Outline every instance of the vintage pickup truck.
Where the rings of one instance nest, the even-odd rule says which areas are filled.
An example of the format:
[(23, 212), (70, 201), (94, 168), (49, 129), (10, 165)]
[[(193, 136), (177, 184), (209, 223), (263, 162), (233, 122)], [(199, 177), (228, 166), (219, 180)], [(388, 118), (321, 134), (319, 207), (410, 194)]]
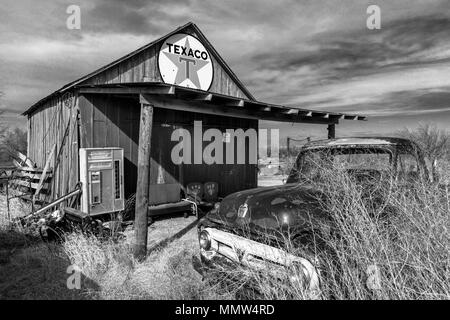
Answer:
[(285, 184), (277, 186), (257, 188), (234, 193), (228, 196), (202, 219), (198, 225), (198, 234), (200, 250), (200, 258), (194, 256), (193, 265), (198, 272), (204, 274), (213, 268), (232, 268), (236, 263), (257, 270), (271, 265), (282, 268), (300, 267), (302, 279), (298, 279), (304, 287), (310, 290), (320, 290), (320, 272), (317, 267), (317, 260), (314, 255), (300, 256), (289, 253), (279, 245), (288, 237), (298, 245), (305, 245), (304, 241), (296, 241), (306, 226), (326, 220), (326, 213), (316, 204), (320, 191), (315, 179), (320, 170), (315, 164), (316, 159), (325, 157), (340, 165), (351, 174), (363, 176), (380, 176), (388, 172), (397, 179), (408, 181), (421, 178), (428, 179), (428, 173), (422, 153), (414, 143), (408, 140), (397, 138), (347, 138), (331, 139), (311, 142), (303, 146)]

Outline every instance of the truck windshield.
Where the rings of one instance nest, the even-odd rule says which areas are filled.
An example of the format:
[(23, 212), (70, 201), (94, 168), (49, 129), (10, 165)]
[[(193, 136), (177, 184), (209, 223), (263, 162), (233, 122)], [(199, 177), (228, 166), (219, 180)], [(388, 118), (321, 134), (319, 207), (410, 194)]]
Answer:
[(288, 183), (298, 182), (301, 180), (317, 180), (322, 170), (331, 168), (336, 170), (361, 171), (376, 171), (378, 172), (389, 171), (392, 166), (392, 154), (390, 150), (378, 148), (353, 148), (321, 148), (303, 151), (298, 157), (296, 164), (291, 173), (288, 179)]

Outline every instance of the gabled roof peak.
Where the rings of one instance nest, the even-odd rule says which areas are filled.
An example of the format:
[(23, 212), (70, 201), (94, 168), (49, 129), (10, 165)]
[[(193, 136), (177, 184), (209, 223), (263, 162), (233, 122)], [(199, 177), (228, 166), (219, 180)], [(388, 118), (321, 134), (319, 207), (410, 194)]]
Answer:
[(65, 85), (58, 90), (40, 100), (25, 111), (23, 115), (29, 114), (38, 108), (43, 103), (51, 98), (63, 93), (68, 90), (72, 89), (76, 86), (105, 71), (130, 58), (155, 45), (165, 39), (184, 30), (192, 29), (198, 38), (211, 53), (224, 70), (225, 70), (243, 93), (251, 100), (256, 100), (253, 96), (246, 88), (219, 54), (194, 22), (190, 21), (159, 38), (118, 59), (84, 76), (76, 80)]

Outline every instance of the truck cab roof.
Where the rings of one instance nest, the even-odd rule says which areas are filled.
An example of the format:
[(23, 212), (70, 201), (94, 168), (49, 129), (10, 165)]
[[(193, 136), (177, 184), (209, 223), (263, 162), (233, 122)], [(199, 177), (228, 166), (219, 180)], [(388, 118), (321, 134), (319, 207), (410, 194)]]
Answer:
[(318, 140), (309, 142), (302, 147), (305, 149), (323, 147), (352, 146), (409, 146), (415, 145), (410, 140), (402, 138), (390, 137), (347, 137), (343, 138), (328, 139)]

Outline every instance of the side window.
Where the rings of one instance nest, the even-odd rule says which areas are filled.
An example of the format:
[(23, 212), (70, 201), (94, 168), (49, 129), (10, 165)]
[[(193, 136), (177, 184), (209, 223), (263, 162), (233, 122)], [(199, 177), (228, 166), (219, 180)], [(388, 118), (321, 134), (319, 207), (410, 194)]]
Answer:
[(307, 174), (311, 169), (311, 158), (314, 154), (314, 152), (306, 151), (307, 152), (302, 152), (298, 155), (295, 163), (290, 172), (287, 181), (287, 183), (301, 182), (300, 181), (305, 179), (305, 174)]
[(401, 152), (398, 154), (397, 161), (397, 170), (399, 178), (410, 179), (415, 179), (419, 177), (419, 164), (415, 155), (410, 152)]
[(314, 180), (320, 177), (320, 173), (326, 165), (330, 165), (330, 159), (331, 155), (329, 154), (329, 150), (310, 150), (312, 151), (307, 151), (302, 154), (297, 163), (297, 173), (298, 179), (305, 180)]
[(301, 152), (297, 157), (294, 164), (291, 169), (288, 177), (286, 183), (292, 183), (299, 182), (299, 169), (301, 165), (302, 158), (303, 156)]

